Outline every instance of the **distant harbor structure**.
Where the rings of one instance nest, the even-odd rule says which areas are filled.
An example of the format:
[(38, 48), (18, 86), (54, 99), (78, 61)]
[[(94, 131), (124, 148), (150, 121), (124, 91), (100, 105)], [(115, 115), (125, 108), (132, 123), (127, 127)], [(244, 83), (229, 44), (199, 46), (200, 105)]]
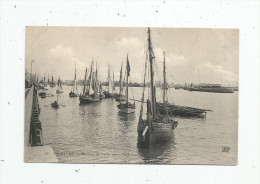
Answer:
[(234, 89), (233, 89), (229, 87), (224, 87), (219, 84), (210, 84), (202, 83), (198, 85), (196, 86), (197, 85), (192, 85), (186, 90), (191, 91), (196, 91), (205, 92), (222, 93), (234, 93)]

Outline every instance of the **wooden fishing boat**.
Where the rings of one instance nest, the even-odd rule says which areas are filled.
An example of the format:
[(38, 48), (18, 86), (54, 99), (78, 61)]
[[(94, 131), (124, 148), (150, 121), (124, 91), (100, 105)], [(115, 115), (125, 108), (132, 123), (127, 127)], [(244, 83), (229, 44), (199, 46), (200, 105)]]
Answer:
[(58, 84), (57, 88), (56, 93), (63, 93), (63, 91), (60, 78), (59, 77)]
[(77, 86), (76, 70), (76, 62), (75, 64), (75, 71), (74, 80), (73, 87), (70, 93), (69, 92), (69, 97), (78, 97), (79, 96)]
[(52, 78), (50, 84), (49, 82), (50, 87), (55, 87), (56, 85), (54, 81), (53, 74), (52, 72)]
[(126, 102), (124, 102), (120, 101), (120, 103), (117, 107), (119, 108), (119, 112), (122, 113), (127, 114), (134, 113), (135, 111), (135, 104), (136, 103), (132, 104), (128, 101), (128, 78), (130, 74), (130, 66), (128, 56), (127, 54), (127, 59), (126, 72), (127, 70), (126, 79)]
[(139, 142), (145, 145), (157, 144), (158, 143), (165, 142), (169, 141), (172, 137), (173, 133), (173, 130), (177, 127), (178, 123), (179, 122), (172, 120), (174, 119), (167, 114), (165, 115), (160, 115), (157, 109), (156, 96), (156, 89), (154, 83), (154, 75), (153, 66), (155, 61), (155, 57), (153, 52), (150, 34), (150, 30), (148, 27), (148, 50), (147, 48), (148, 53), (148, 61), (146, 59), (146, 61), (145, 65), (144, 84), (145, 84), (147, 62), (149, 61), (150, 68), (149, 66), (150, 80), (150, 95), (148, 100), (147, 101), (147, 108), (146, 119), (143, 119), (143, 109), (144, 99), (145, 85), (144, 86), (143, 89), (142, 100), (138, 125), (137, 129), (138, 133)]
[(166, 78), (166, 70), (165, 55), (165, 51), (164, 53), (163, 72), (163, 80), (164, 80), (162, 89), (163, 91), (163, 103), (158, 102), (157, 105), (158, 110), (160, 114), (164, 115), (168, 114), (169, 116), (176, 117), (176, 116), (181, 117), (197, 117), (201, 118), (206, 117), (206, 115), (207, 111), (211, 111), (210, 110), (195, 108), (191, 107), (181, 106), (169, 103), (167, 97), (168, 86)]
[(100, 100), (100, 98), (98, 92), (98, 87), (99, 87), (95, 72), (93, 72), (93, 60), (92, 62), (90, 72), (88, 79), (87, 81), (87, 69), (86, 67), (85, 78), (84, 83), (83, 92), (79, 97), (80, 104), (85, 104), (99, 102)]
[(51, 102), (51, 107), (56, 109), (59, 108), (58, 99), (58, 92), (57, 95), (57, 100), (52, 103)]
[(121, 102), (126, 101), (126, 98), (124, 94), (123, 96), (123, 82), (122, 73), (122, 69), (123, 63), (121, 64), (120, 75), (120, 81), (119, 79), (120, 84), (119, 95), (118, 93), (115, 97), (115, 101)]
[(54, 108), (59, 108), (59, 105), (57, 101), (56, 101), (52, 103), (51, 102), (51, 106)]
[(111, 78), (110, 73), (110, 65), (108, 65), (108, 84), (107, 91), (104, 91), (105, 98), (114, 98), (115, 97), (114, 88), (115, 90), (114, 83)]
[(38, 93), (40, 97), (44, 96), (44, 94), (46, 98), (46, 92), (42, 91)]

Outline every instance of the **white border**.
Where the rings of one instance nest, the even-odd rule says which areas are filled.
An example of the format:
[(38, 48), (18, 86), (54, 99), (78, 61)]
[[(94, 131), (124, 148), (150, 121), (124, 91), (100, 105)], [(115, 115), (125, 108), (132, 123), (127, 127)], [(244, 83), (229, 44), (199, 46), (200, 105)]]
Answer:
[[(161, 1), (69, 1), (0, 1), (0, 59), (0, 78), (1, 82), (0, 89), (1, 104), (0, 109), (0, 183), (64, 183), (149, 183), (217, 183), (221, 184), (240, 183), (260, 184), (259, 171), (259, 111), (259, 60), (260, 56), (259, 35), (260, 10), (258, 1), (165, 1)], [(240, 28), (240, 59), (239, 126), (239, 149), (238, 166), (204, 166), (172, 165), (168, 166), (160, 165), (107, 165), (69, 164), (33, 164), (23, 163), (23, 123), (24, 75), (25, 25), (47, 25), (53, 26), (128, 26), (141, 27), (145, 26), (156, 27), (167, 27)], [(75, 172), (76, 168), (80, 172)]]

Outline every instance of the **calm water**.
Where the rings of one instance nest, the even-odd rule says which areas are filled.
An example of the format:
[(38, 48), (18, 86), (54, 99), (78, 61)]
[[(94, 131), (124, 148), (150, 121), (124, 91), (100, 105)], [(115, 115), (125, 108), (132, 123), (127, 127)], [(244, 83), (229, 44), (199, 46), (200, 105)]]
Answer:
[[(39, 98), (41, 110), (40, 120), (42, 121), (43, 133), (45, 143), (52, 146), (60, 162), (73, 163), (149, 163), (172, 164), (235, 164), (237, 157), (237, 140), (238, 108), (238, 92), (231, 94), (192, 92), (181, 90), (170, 89), (168, 93), (169, 101), (173, 101), (178, 105), (183, 105), (213, 110), (213, 112), (207, 112), (207, 119), (184, 119), (178, 118), (179, 126), (174, 130), (174, 135), (172, 140), (166, 144), (158, 146), (154, 146), (149, 149), (138, 148), (137, 143), (137, 127), (140, 107), (140, 103), (136, 101), (136, 113), (128, 115), (119, 115), (117, 107), (117, 102), (112, 99), (105, 99), (98, 103), (93, 104), (79, 105), (79, 98), (69, 98), (70, 86), (64, 86), (64, 93), (59, 95), (60, 109), (52, 109), (50, 105), (56, 98), (56, 88), (50, 88), (46, 93), (55, 95), (54, 97), (48, 97), (44, 99)], [(141, 99), (142, 88), (133, 88), (133, 91), (135, 99)], [(222, 152), (222, 146), (226, 146), (230, 147), (229, 153)], [(158, 99), (162, 92), (157, 91)]]

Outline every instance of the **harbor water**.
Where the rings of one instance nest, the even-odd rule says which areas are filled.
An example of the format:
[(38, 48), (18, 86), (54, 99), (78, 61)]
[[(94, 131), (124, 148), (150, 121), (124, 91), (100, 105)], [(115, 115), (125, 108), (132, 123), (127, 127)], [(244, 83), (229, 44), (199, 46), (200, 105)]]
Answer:
[[(124, 115), (118, 113), (117, 102), (113, 99), (105, 99), (97, 103), (80, 105), (78, 97), (74, 98), (69, 97), (72, 86), (63, 86), (64, 93), (59, 94), (58, 99), (60, 106), (57, 110), (53, 108), (49, 105), (57, 99), (56, 92), (56, 88), (50, 88), (45, 93), (54, 95), (53, 97), (39, 98), (39, 102), (41, 110), (40, 119), (42, 123), (43, 135), (45, 144), (52, 146), (59, 162), (68, 163), (118, 163), (183, 164), (213, 164), (234, 165), (237, 161), (238, 107), (238, 92), (229, 94), (221, 93), (193, 92), (180, 89), (176, 90), (172, 88), (168, 91), (169, 102), (173, 102), (177, 105), (194, 107), (213, 110), (208, 112), (205, 119), (195, 118), (188, 119), (182, 118), (175, 118), (179, 123), (174, 132), (172, 140), (165, 144), (155, 145), (149, 148), (138, 147), (138, 142), (137, 127), (141, 102), (136, 102), (136, 109), (134, 114)], [(142, 88), (138, 87), (133, 87), (134, 100), (141, 100)], [(159, 88), (157, 91), (157, 99), (159, 102), (161, 94)], [(129, 89), (130, 98), (133, 98), (131, 89)]]

